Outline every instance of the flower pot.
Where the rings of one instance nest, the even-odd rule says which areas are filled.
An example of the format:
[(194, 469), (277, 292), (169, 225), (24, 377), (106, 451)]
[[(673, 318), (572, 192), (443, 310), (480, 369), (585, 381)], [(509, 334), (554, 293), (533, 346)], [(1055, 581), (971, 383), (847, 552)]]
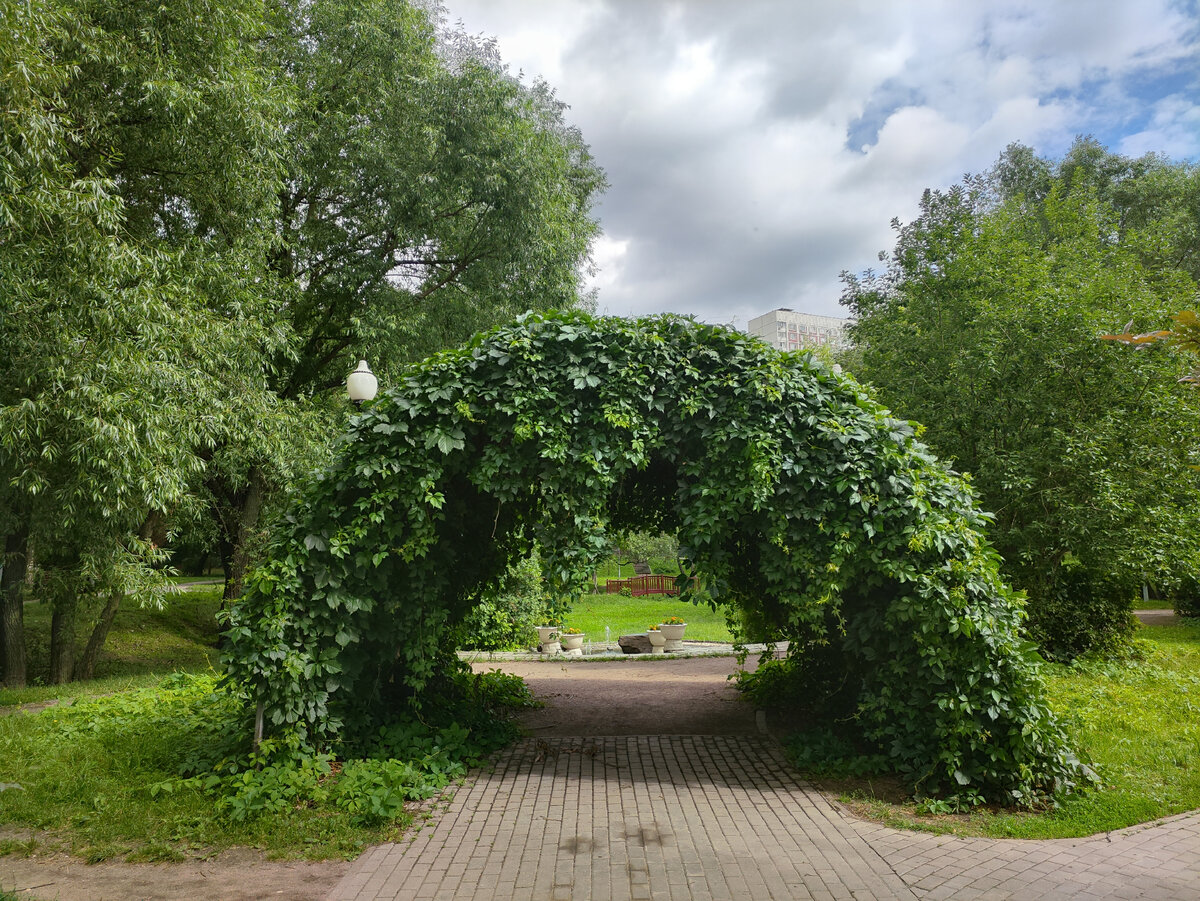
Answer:
[(583, 633), (579, 633), (571, 634), (563, 633), (560, 637), (561, 642), (564, 653), (574, 656), (583, 656), (582, 646), (585, 636)]
[(665, 638), (665, 651), (676, 651), (681, 649), (681, 644), (686, 624), (665, 624), (660, 624), (660, 630), (663, 634)]
[(651, 645), (651, 653), (656, 654), (660, 654), (664, 653), (664, 649), (667, 641), (666, 637), (661, 630), (650, 630), (647, 632)]
[(557, 654), (561, 649), (559, 641), (559, 631), (557, 626), (541, 626), (537, 628), (539, 639), (539, 647), (542, 653), (549, 654)]

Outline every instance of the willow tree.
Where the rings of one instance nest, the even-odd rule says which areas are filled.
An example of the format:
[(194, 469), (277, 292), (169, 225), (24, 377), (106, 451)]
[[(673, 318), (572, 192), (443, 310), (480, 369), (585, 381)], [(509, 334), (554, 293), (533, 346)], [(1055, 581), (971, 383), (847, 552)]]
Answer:
[[(524, 84), (508, 74), (489, 46), (438, 24), (440, 7), (397, 0), (280, 0), (270, 6), (269, 66), (292, 100), (284, 126), (288, 149), (268, 263), (275, 281), (274, 324), (292, 339), (263, 363), (279, 407), (301, 417), (313, 413), (362, 356), (380, 373), (460, 341), (526, 310), (576, 305), (597, 225), (590, 206), (605, 182), (579, 133), (563, 122), (563, 106), (544, 83)], [(225, 540), (228, 596), (237, 596), (264, 502), (294, 479), (300, 459), (319, 459), (324, 449), (320, 437), (306, 454), (297, 454), (289, 442), (297, 433), (321, 436), (327, 427), (271, 419), (221, 445), (207, 483)]]
[(5, 680), (18, 684), (26, 678), (21, 593), (31, 558), (36, 556), (43, 595), (54, 603), (50, 675), (54, 682), (72, 678), (76, 616), (81, 600), (102, 607), (81, 662), (86, 675), (121, 599), (144, 582), (161, 554), (150, 539), (154, 519), (180, 503), (211, 448), (233, 419), (263, 397), (260, 355), (278, 339), (263, 323), (257, 285), (270, 236), (258, 226), (275, 205), (278, 99), (266, 83), (253, 42), (262, 29), (262, 8), (255, 0), (227, 0), (205, 4), (202, 16), (185, 4), (83, 0), (0, 0), (0, 294), (0, 540), (4, 541), (3, 625)]
[(396, 705), (420, 705), (423, 692), (457, 663), (446, 637), (508, 565), (539, 547), (547, 574), (564, 592), (581, 587), (608, 546), (608, 530), (677, 531), (715, 604), (741, 608), (791, 642), (789, 653), (800, 658), (822, 644), (834, 647), (861, 728), (921, 790), (1026, 802), (1086, 778), (1043, 699), (1036, 650), (1019, 637), (1022, 602), (1002, 581), (970, 490), (857, 384), (804, 354), (783, 355), (740, 333), (675, 318), (629, 321), (574, 314), (530, 315), (407, 370), (394, 387), (355, 418), (334, 466), (305, 498), (229, 620), (228, 682), (265, 711), (268, 734), (290, 747), (323, 747), (343, 736), (372, 732)]

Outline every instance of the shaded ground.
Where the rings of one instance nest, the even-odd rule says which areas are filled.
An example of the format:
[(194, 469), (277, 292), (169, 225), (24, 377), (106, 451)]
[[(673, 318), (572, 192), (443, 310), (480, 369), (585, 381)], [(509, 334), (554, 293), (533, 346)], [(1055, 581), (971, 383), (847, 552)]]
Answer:
[(1134, 611), (1141, 623), (1148, 625), (1169, 625), (1178, 622), (1179, 618), (1172, 609), (1154, 609), (1152, 610), (1140, 610)]
[[(728, 677), (738, 669), (735, 657), (701, 657), (655, 660), (547, 663), (527, 662), (494, 662), (473, 664), (476, 671), (499, 669), (522, 677), (546, 707), (522, 713), (521, 724), (533, 736), (707, 735), (755, 733), (755, 713), (734, 688)], [(747, 660), (746, 669), (753, 669), (757, 661)]]

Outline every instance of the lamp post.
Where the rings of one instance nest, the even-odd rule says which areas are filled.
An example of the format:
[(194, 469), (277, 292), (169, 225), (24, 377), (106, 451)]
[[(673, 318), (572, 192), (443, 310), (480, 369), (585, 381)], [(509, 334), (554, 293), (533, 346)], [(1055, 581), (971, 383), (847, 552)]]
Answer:
[(356, 406), (360, 406), (365, 401), (373, 399), (376, 395), (378, 386), (377, 378), (371, 371), (365, 360), (360, 360), (355, 370), (348, 375), (346, 385), (349, 398)]

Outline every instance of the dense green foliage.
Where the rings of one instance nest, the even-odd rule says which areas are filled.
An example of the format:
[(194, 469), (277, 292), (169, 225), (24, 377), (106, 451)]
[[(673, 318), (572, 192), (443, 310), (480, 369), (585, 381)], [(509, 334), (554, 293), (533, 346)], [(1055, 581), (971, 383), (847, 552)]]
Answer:
[[(1091, 660), (1047, 667), (1047, 692), (1073, 740), (1099, 772), (1102, 784), (1098, 789), (1064, 798), (1052, 808), (1040, 813), (979, 807), (962, 816), (946, 817), (957, 808), (936, 799), (900, 803), (897, 797), (873, 798), (863, 779), (853, 780), (850, 801), (857, 811), (896, 827), (941, 833), (998, 838), (1044, 839), (1097, 835), (1200, 809), (1200, 727), (1195, 700), (1200, 687), (1200, 623), (1183, 623), (1139, 628), (1137, 657), (1121, 662)], [(822, 781), (825, 790), (838, 790), (836, 778), (870, 770), (873, 762), (854, 756), (853, 749), (829, 741), (813, 749), (789, 743), (790, 756), (810, 772), (823, 771), (836, 779)]]
[(852, 331), (857, 347), (846, 362), (893, 410), (923, 423), (930, 447), (971, 478), (985, 508), (996, 512), (991, 537), (1003, 557), (1005, 575), (1029, 593), (1030, 633), (1048, 653), (1065, 660), (1089, 649), (1107, 650), (1124, 643), (1130, 633), (1129, 605), (1143, 579), (1167, 589), (1196, 570), (1200, 478), (1192, 466), (1200, 461), (1200, 395), (1179, 384), (1180, 360), (1164, 346), (1135, 351), (1099, 340), (1105, 333), (1163, 328), (1196, 295), (1194, 239), (1200, 169), (1152, 158), (1132, 161), (1109, 154), (1083, 140), (1056, 167), (1012, 147), (992, 172), (946, 191), (926, 192), (919, 217), (901, 229), (885, 275), (849, 278), (845, 299), (857, 321)]
[(1180, 582), (1170, 596), (1171, 603), (1177, 615), (1192, 617), (1200, 617), (1200, 577), (1191, 577)]
[[(234, 596), (268, 519), (292, 486), (325, 459), (343, 409), (334, 390), (361, 355), (382, 372), (527, 309), (577, 305), (596, 224), (590, 206), (604, 178), (548, 87), (511, 78), (488, 45), (442, 25), (441, 8), (395, 0), (214, 0), (200, 4), (63, 0), (0, 0), (0, 379), (0, 539), (5, 557), (0, 595), (0, 669), (7, 684), (27, 679), (22, 620), (27, 582), (56, 608), (51, 678), (89, 677), (116, 610), (126, 598), (147, 604), (173, 532), (186, 531), (194, 544), (219, 549)], [(77, 619), (95, 626), (81, 654), (73, 646)]]
[[(252, 0), (209, 3), (202, 18), (156, 4), (4, 0), (0, 5), (0, 229), (0, 277), (6, 288), (0, 296), (0, 533), (6, 545), (3, 633), (7, 681), (24, 680), (19, 597), (31, 552), (36, 550), (41, 594), (55, 603), (56, 627), (51, 648), (53, 679), (70, 679), (75, 659), (72, 639), (79, 598), (102, 597), (108, 613), (128, 591), (143, 590), (152, 564), (162, 559), (153, 542), (152, 514), (181, 504), (204, 453), (238, 414), (259, 400), (258, 353), (274, 341), (258, 316), (262, 306), (254, 286), (270, 236), (256, 225), (274, 202), (277, 97), (266, 82), (250, 39), (261, 25), (261, 8)], [(83, 653), (85, 671), (95, 654)]]
[(847, 702), (864, 732), (919, 788), (1023, 803), (1086, 778), (1043, 700), (1036, 650), (1018, 636), (1022, 606), (998, 576), (996, 555), (978, 531), (987, 523), (967, 488), (854, 382), (804, 355), (784, 356), (739, 333), (669, 317), (634, 322), (559, 314), (531, 315), (409, 369), (396, 386), (356, 416), (335, 466), (302, 501), (243, 601), (232, 609), (228, 639), (229, 688), (265, 705), (272, 742), (320, 750), (343, 734), (364, 732), (403, 697), (416, 706), (447, 669), (449, 632), (468, 614), (480, 589), (496, 583), (510, 563), (540, 546), (546, 575), (559, 590), (581, 589), (608, 545), (606, 528), (676, 532), (715, 603), (753, 610), (801, 655), (812, 644), (834, 645), (848, 674)]
[(464, 619), (454, 638), (455, 645), (466, 649), (487, 650), (507, 650), (536, 644), (536, 627), (561, 618), (561, 607), (548, 593), (541, 573), (540, 558), (536, 553), (508, 567), (502, 579), (478, 600)]
[[(490, 47), (458, 31), (434, 27), (441, 9), (397, 0), (282, 0), (271, 5), (266, 58), (292, 101), (281, 123), (286, 147), (271, 234), (277, 239), (267, 258), (272, 292), (271, 325), (290, 340), (259, 361), (281, 415), (256, 423), (217, 448), (204, 485), (227, 566), (228, 596), (238, 595), (264, 506), (295, 481), (297, 460), (318, 465), (339, 427), (320, 420), (321, 399), (340, 387), (356, 359), (365, 355), (385, 383), (395, 368), (525, 311), (579, 304), (581, 279), (598, 228), (590, 208), (604, 181), (580, 135), (562, 121), (563, 106), (543, 82), (527, 87), (508, 75)], [(301, 416), (319, 420), (305, 427), (295, 425)]]

